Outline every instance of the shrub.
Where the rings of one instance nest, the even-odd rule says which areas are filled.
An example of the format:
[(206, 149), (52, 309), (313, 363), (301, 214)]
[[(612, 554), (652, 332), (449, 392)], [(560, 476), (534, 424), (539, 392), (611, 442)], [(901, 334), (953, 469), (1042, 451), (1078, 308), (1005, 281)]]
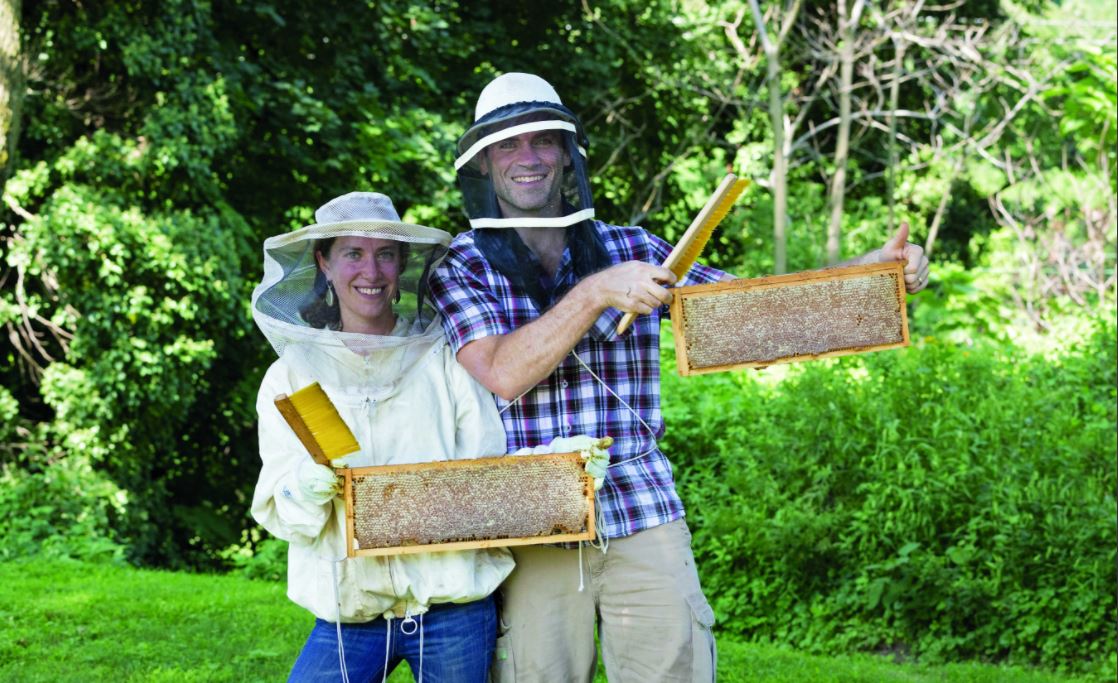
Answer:
[(963, 347), (927, 338), (908, 349), (755, 372), (726, 373), (682, 380), (666, 368), (664, 386), (667, 433), (662, 445), (677, 467), (677, 481), (689, 511), (698, 565), (723, 629), (756, 640), (784, 641), (809, 650), (858, 650), (908, 653), (926, 660), (981, 659), (1082, 669), (1103, 662), (1113, 650), (1116, 615), (1114, 580), (1116, 550), (1115, 323), (1111, 316), (1060, 355), (1031, 355), (1009, 344)]
[(23, 469), (5, 465), (0, 471), (0, 559), (7, 561), (14, 558), (32, 556), (118, 562), (123, 560), (124, 548), (114, 538), (110, 521), (110, 513), (123, 502), (123, 494), (102, 475), (93, 471), (88, 462), (72, 456), (38, 469)]
[(288, 542), (268, 535), (258, 527), (251, 531), (252, 535), (264, 537), (255, 539), (254, 543), (243, 545), (227, 553), (226, 561), (234, 568), (232, 573), (238, 574), (247, 578), (274, 581), (286, 581), (287, 571)]

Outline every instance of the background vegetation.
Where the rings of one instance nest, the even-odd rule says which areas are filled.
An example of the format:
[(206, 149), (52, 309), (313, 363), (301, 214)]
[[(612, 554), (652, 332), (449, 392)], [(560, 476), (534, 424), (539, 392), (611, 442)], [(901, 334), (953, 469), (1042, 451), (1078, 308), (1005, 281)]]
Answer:
[(283, 544), (264, 538), (246, 514), (258, 465), (252, 398), (272, 355), (247, 311), (264, 237), (309, 223), (315, 206), (347, 190), (388, 192), (407, 218), (456, 231), (464, 226), (451, 166), (454, 141), (471, 117), (475, 93), (498, 72), (527, 70), (547, 77), (588, 126), (597, 214), (612, 222), (641, 224), (671, 240), (678, 236), (727, 168), (755, 182), (708, 249), (707, 261), (745, 276), (810, 268), (878, 246), (902, 219), (935, 257), (931, 288), (910, 301), (914, 347), (900, 352), (682, 381), (665, 366), (666, 440), (689, 511), (700, 568), (726, 636), (820, 652), (874, 652), (931, 662), (974, 660), (1036, 665), (1112, 678), (1115, 667), (1115, 276), (1118, 116), (1114, 14), (1109, 4), (1087, 0), (947, 3), (636, 1), (478, 2), (72, 2), (0, 2), (0, 182), (0, 558), (66, 558), (282, 578)]

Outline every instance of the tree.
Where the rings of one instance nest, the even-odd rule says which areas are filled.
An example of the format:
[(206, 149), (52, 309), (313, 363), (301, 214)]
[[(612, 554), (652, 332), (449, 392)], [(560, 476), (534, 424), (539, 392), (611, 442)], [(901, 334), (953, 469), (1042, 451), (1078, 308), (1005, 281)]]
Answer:
[(831, 181), (830, 196), (831, 210), (826, 249), (826, 259), (829, 266), (837, 263), (840, 259), (841, 228), (845, 190), (851, 119), (851, 94), (855, 55), (855, 29), (858, 25), (865, 5), (864, 0), (856, 0), (848, 13), (845, 0), (838, 0), (839, 33), (840, 37), (839, 52), (840, 69), (839, 98), (839, 128), (835, 147), (834, 164), (835, 169)]
[(787, 145), (791, 138), (790, 124), (785, 115), (783, 94), (781, 88), (781, 49), (796, 20), (801, 4), (800, 0), (792, 0), (781, 9), (773, 20), (779, 27), (774, 37), (770, 38), (765, 19), (756, 0), (750, 0), (749, 4), (766, 58), (767, 75), (766, 80), (769, 96), (769, 117), (772, 124), (773, 142), (773, 165), (771, 184), (774, 197), (774, 269), (777, 274), (785, 273), (787, 268), (786, 224), (787, 220), (787, 160), (789, 156)]
[(1, 0), (0, 5), (0, 189), (2, 189), (13, 165), (20, 130), (23, 93), (23, 73), (19, 23), (21, 8), (21, 0)]

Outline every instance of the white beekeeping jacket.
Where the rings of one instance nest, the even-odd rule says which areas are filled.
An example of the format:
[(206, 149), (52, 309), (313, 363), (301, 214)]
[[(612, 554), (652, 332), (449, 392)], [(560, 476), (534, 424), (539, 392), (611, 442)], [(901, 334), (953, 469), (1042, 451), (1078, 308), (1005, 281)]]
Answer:
[[(398, 616), (422, 614), (431, 604), (472, 601), (489, 595), (513, 569), (511, 554), (505, 549), (427, 553), (389, 557), (344, 558), (337, 566), (339, 601), (335, 602), (333, 564), (345, 556), (345, 504), (339, 497), (322, 506), (307, 502), (299, 495), (297, 468), (311, 457), (274, 405), (274, 399), (318, 381), (356, 438), (361, 449), (331, 464), (358, 467), (503, 455), (507, 443), (493, 398), (456, 361), (424, 299), (423, 282), (451, 238), (446, 232), (386, 219), (326, 221), (317, 213), (318, 224), (265, 241), (265, 278), (252, 297), (254, 318), (279, 354), (263, 379), (257, 402), (262, 466), (252, 504), (252, 515), (267, 531), (289, 542), (288, 595), (295, 602), (326, 621), (365, 622), (390, 613)], [(316, 285), (313, 249), (315, 241), (342, 235), (371, 236), (408, 242), (408, 268), (400, 278), (401, 296), (395, 307), (396, 324), (390, 335), (361, 335), (307, 324), (299, 312), (308, 297), (322, 296)]]

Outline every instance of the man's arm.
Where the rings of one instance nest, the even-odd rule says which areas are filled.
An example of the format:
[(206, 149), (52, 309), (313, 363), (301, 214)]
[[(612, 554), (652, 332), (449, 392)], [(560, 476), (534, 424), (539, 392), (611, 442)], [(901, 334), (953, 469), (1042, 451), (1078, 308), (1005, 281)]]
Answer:
[(457, 358), (461, 365), (485, 387), (506, 400), (512, 400), (547, 377), (577, 344), (607, 308), (614, 307), (624, 312), (651, 313), (653, 309), (671, 301), (671, 292), (660, 283), (674, 284), (676, 278), (668, 269), (638, 261), (629, 261), (586, 277), (537, 320), (506, 334), (489, 336), (469, 342), (458, 351)]

